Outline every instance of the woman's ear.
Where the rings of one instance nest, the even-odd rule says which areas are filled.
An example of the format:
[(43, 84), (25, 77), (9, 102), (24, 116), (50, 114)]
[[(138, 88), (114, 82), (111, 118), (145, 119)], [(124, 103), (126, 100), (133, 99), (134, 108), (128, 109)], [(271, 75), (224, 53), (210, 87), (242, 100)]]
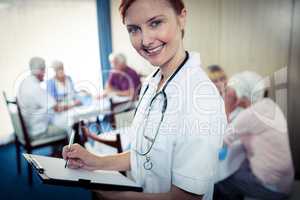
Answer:
[(186, 19), (187, 13), (187, 9), (185, 8), (184, 7), (181, 11), (180, 15), (178, 15), (179, 19), (180, 30), (181, 28), (182, 32), (185, 28)]

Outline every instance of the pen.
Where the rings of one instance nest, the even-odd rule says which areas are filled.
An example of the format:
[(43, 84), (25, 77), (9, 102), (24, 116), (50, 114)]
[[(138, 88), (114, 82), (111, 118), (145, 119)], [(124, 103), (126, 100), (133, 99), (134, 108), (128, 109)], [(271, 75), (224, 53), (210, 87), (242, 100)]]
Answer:
[[(69, 142), (68, 147), (69, 150), (72, 144), (73, 144), (75, 133), (76, 132), (72, 131)], [(65, 169), (67, 167), (69, 159), (67, 159), (65, 165)]]

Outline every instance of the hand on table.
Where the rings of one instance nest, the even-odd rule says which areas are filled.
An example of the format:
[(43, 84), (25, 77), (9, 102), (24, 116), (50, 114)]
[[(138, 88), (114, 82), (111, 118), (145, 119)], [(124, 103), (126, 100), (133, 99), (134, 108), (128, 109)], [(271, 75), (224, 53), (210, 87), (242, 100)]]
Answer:
[(73, 105), (76, 106), (78, 106), (82, 104), (80, 100), (76, 99), (76, 101), (75, 99)]

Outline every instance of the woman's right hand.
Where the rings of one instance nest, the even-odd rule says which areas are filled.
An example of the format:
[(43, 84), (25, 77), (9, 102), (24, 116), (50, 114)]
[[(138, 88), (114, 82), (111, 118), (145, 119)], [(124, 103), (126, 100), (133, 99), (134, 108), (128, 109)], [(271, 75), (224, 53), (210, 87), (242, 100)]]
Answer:
[(68, 167), (72, 169), (79, 169), (94, 170), (98, 169), (97, 166), (97, 161), (101, 158), (89, 152), (84, 148), (78, 144), (73, 144), (69, 149), (68, 145), (64, 146), (62, 155), (65, 160), (69, 160), (68, 163)]

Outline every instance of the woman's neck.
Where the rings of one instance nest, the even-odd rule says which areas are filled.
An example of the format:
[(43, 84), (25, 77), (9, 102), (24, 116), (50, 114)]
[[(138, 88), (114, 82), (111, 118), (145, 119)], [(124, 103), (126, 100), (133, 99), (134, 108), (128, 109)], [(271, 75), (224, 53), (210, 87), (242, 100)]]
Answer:
[(162, 77), (161, 81), (163, 82), (169, 78), (176, 70), (179, 66), (184, 60), (186, 55), (185, 50), (182, 48), (181, 50), (177, 52), (175, 56), (168, 61), (163, 65), (159, 67), (161, 71)]
[(55, 79), (56, 77), (56, 80), (62, 83), (65, 83), (65, 77), (57, 77), (56, 75)]

